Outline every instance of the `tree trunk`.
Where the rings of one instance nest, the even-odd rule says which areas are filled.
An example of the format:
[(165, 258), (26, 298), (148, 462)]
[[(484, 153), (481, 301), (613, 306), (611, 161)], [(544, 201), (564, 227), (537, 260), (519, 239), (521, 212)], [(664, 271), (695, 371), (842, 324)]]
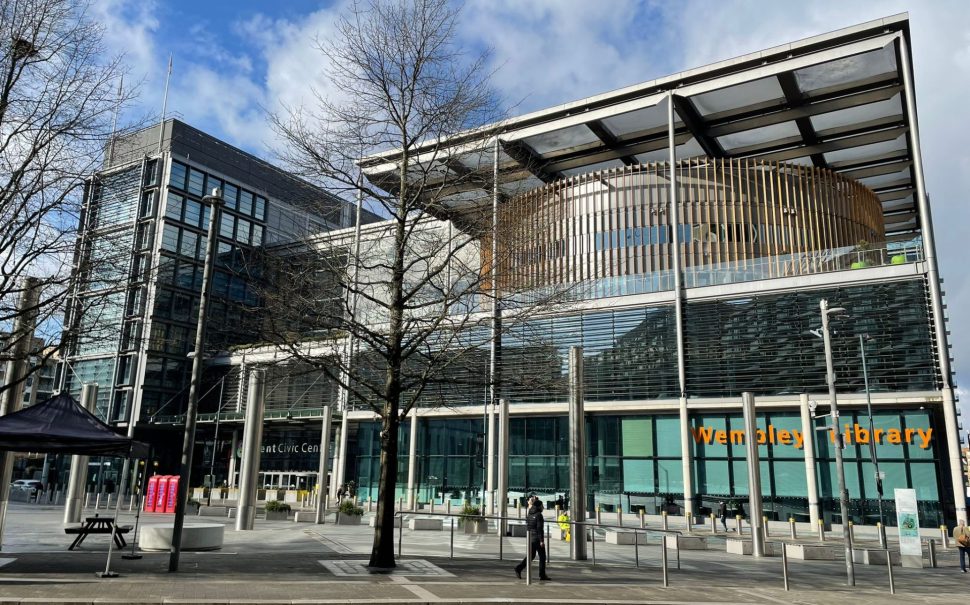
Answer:
[(398, 459), (399, 420), (396, 413), (385, 415), (382, 424), (381, 453), (381, 462), (374, 539), (369, 565), (372, 568), (395, 568), (394, 537), (395, 488), (397, 483)]

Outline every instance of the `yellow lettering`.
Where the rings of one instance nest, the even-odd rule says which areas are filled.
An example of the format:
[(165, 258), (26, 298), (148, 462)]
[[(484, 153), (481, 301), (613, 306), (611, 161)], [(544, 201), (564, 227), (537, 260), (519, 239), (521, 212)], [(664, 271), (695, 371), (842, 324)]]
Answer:
[(906, 430), (905, 428), (905, 441), (908, 443), (913, 443), (913, 437), (916, 432), (916, 430), (911, 428), (907, 428)]
[(712, 428), (703, 426), (698, 428), (691, 427), (691, 431), (693, 435), (695, 442), (699, 444), (701, 443), (710, 444), (711, 442), (713, 430)]
[(744, 432), (739, 430), (733, 430), (730, 432), (730, 436), (732, 444), (739, 445), (743, 444), (744, 436)]
[(721, 444), (727, 444), (727, 432), (723, 430), (719, 430), (715, 432), (717, 442)]
[(920, 437), (921, 441), (920, 446), (921, 449), (927, 449), (930, 447), (933, 429), (929, 428), (924, 431), (923, 429), (918, 429), (918, 433)]
[(854, 432), (854, 439), (856, 443), (861, 444), (869, 444), (870, 435), (868, 430), (863, 428), (858, 424), (854, 424), (853, 428)]
[(766, 443), (767, 439), (766, 433), (762, 429), (757, 429), (756, 432), (757, 438), (757, 442), (759, 445), (763, 445)]
[(902, 444), (902, 432), (898, 429), (889, 429), (887, 432), (887, 439), (890, 444), (898, 445)]
[(799, 431), (793, 429), (792, 434), (795, 440), (795, 447), (798, 449), (802, 449), (804, 445), (804, 435)]
[(789, 445), (791, 442), (791, 435), (789, 431), (785, 430), (779, 430), (778, 433), (778, 441), (780, 444)]
[(876, 444), (880, 444), (881, 440), (881, 436), (885, 433), (885, 429), (874, 429), (873, 434), (873, 439)]

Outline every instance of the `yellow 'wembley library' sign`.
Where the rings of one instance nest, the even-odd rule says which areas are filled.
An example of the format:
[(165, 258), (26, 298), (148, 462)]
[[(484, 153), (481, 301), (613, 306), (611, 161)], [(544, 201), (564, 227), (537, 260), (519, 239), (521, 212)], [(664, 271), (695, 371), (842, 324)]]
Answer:
[[(869, 444), (871, 439), (875, 444), (899, 445), (906, 443), (919, 446), (922, 450), (931, 447), (933, 428), (884, 429), (878, 428), (871, 431), (856, 423), (851, 425), (846, 424), (843, 434), (847, 445), (858, 444)], [(745, 434), (743, 430), (725, 430), (707, 426), (691, 427), (692, 434), (696, 444), (730, 444), (740, 445), (744, 444)], [(755, 430), (758, 445), (772, 444), (793, 446), (798, 449), (803, 449), (805, 436), (802, 431), (791, 429), (779, 429), (769, 424), (766, 430), (760, 429)], [(828, 430), (831, 443), (836, 443), (835, 430)]]

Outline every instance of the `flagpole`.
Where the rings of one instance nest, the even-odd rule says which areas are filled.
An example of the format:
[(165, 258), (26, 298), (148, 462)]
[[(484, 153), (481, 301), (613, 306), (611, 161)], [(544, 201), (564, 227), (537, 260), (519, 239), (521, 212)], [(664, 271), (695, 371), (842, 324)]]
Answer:
[(163, 101), (160, 124), (159, 125), (159, 135), (157, 153), (161, 154), (163, 145), (164, 123), (166, 116), (170, 78), (172, 73), (173, 59), (172, 53), (171, 55), (170, 53), (163, 97)]

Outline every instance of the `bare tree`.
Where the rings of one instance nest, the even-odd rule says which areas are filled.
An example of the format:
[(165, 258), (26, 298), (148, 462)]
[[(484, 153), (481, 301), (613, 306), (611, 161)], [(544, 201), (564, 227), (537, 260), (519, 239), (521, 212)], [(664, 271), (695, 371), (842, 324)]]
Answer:
[[(353, 5), (338, 23), (337, 37), (317, 44), (329, 64), (328, 79), (339, 95), (337, 99), (318, 93), (314, 109), (293, 108), (273, 120), (284, 142), (283, 159), (301, 175), (365, 204), (387, 220), (364, 226), (359, 236), (351, 229), (298, 241), (271, 251), (263, 261), (266, 278), (267, 338), (302, 364), (316, 367), (344, 389), (354, 403), (371, 409), (380, 420), (380, 470), (376, 528), (369, 566), (380, 568), (394, 567), (393, 520), (400, 424), (415, 406), (442, 405), (463, 397), (479, 402), (488, 383), (488, 351), (492, 336), (493, 268), (504, 265), (491, 251), (494, 133), (482, 126), (500, 118), (497, 99), (489, 86), (485, 55), (467, 56), (454, 44), (458, 10), (447, 0), (375, 0)], [(367, 166), (390, 162), (394, 167), (366, 178)], [(512, 283), (500, 281), (503, 299), (513, 299)], [(517, 248), (505, 241), (499, 251)], [(527, 281), (517, 280), (516, 288), (528, 287)]]
[[(88, 17), (86, 3), (75, 0), (0, 0), (0, 330), (9, 332), (19, 312), (15, 306), (27, 277), (39, 278), (42, 290), (38, 304), (28, 311), (36, 316), (46, 355), (55, 352), (62, 341), (61, 320), (68, 294), (76, 286), (72, 280), (76, 238), (84, 196), (84, 180), (104, 159), (119, 111), (133, 95), (119, 88), (124, 69), (120, 58), (105, 58), (102, 43), (103, 28)], [(7, 354), (15, 344), (14, 339), (5, 339), (0, 353)], [(115, 262), (101, 255), (101, 262)], [(96, 273), (88, 267), (87, 275)]]

